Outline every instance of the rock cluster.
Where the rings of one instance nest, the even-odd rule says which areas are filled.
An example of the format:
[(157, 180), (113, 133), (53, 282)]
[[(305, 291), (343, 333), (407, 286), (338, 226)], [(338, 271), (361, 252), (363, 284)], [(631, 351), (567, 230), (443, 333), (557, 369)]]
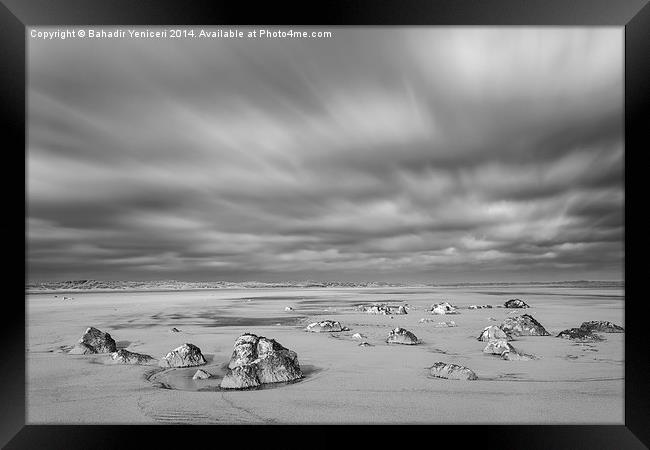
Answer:
[(156, 359), (149, 355), (132, 352), (124, 349), (120, 349), (110, 355), (112, 361), (121, 364), (134, 364), (139, 365), (144, 364), (148, 364), (154, 361)]
[(485, 304), (487, 305), (471, 305), (467, 308), (470, 309), (490, 309), (494, 307), (491, 305)]
[(589, 329), (580, 327), (581, 328), (573, 328), (564, 330), (560, 332), (557, 336), (562, 338), (574, 340), (587, 341), (600, 341), (604, 339), (599, 336)]
[(478, 341), (482, 341), (487, 342), (491, 340), (512, 340), (512, 337), (498, 326), (493, 325), (491, 326), (485, 327), (481, 334), (477, 338)]
[(500, 326), (503, 331), (511, 335), (518, 336), (548, 336), (550, 335), (541, 324), (528, 314), (522, 314), (524, 315), (513, 317), (507, 317)]
[(607, 333), (624, 333), (624, 328), (611, 322), (607, 321), (588, 321), (581, 324), (580, 328), (586, 329), (591, 331)]
[(69, 353), (72, 354), (85, 354), (108, 353), (112, 353), (117, 351), (115, 340), (108, 333), (104, 333), (93, 327), (88, 327), (85, 332), (78, 342)]
[(233, 351), (227, 372), (221, 383), (221, 387), (227, 389), (242, 389), (256, 387), (268, 383), (287, 382), (302, 378), (302, 374), (296, 353), (284, 347), (276, 341), (262, 336), (247, 333), (240, 336), (235, 342)]
[(523, 301), (515, 298), (516, 299), (511, 299), (506, 301), (504, 304), (505, 308), (529, 308), (530, 306)]
[(407, 314), (407, 308), (403, 305), (391, 305), (383, 303), (374, 303), (370, 305), (361, 305), (357, 306), (357, 310), (371, 314), (375, 314), (390, 315), (396, 314), (398, 315)]
[(455, 307), (445, 301), (431, 306), (430, 313), (438, 315), (454, 314), (458, 314)]
[(311, 332), (318, 332), (316, 333), (325, 332), (332, 332), (349, 331), (349, 328), (342, 326), (338, 321), (324, 320), (325, 321), (315, 322), (310, 324), (306, 327), (306, 331)]
[(389, 335), (385, 341), (390, 344), (395, 344), (414, 345), (419, 343), (418, 338), (411, 332), (403, 328), (398, 327), (391, 331)]
[(466, 367), (455, 364), (451, 364), (442, 362), (436, 362), (430, 369), (430, 375), (439, 378), (458, 380), (477, 380), (478, 378), (476, 374), (470, 369)]
[(203, 365), (207, 362), (198, 347), (190, 343), (186, 343), (173, 350), (160, 360), (159, 365), (162, 367), (189, 367)]

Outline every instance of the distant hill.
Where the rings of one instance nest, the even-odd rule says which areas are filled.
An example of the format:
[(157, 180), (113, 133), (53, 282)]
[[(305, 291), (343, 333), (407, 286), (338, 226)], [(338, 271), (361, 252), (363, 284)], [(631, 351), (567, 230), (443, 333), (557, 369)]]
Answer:
[(371, 288), (396, 287), (423, 287), (482, 286), (500, 286), (523, 285), (569, 287), (603, 287), (620, 288), (624, 286), (624, 281), (590, 281), (586, 280), (550, 282), (503, 282), (449, 283), (404, 283), (373, 281), (351, 282), (325, 281), (300, 281), (270, 282), (248, 281), (241, 282), (219, 281), (180, 281), (174, 280), (152, 281), (111, 281), (89, 280), (70, 280), (27, 283), (26, 288), (27, 292), (68, 291), (114, 291), (118, 290), (129, 291), (164, 290), (230, 289), (263, 288), (322, 288), (367, 287)]

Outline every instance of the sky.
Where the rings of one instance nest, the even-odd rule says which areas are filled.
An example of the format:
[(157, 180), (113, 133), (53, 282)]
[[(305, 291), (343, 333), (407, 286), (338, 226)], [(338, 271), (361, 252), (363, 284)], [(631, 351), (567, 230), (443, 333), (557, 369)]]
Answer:
[(28, 136), (26, 186), (27, 275), (31, 281), (89, 279), (112, 280), (298, 280), (462, 282), (497, 281), (623, 280), (624, 252), (623, 28), (360, 27), (319, 29), (333, 32), (331, 39), (28, 39)]

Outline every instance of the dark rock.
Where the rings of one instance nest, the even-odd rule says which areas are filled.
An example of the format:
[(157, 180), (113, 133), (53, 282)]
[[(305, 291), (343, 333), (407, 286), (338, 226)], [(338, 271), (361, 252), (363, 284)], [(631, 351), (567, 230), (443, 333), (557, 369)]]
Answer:
[(152, 356), (128, 351), (124, 349), (120, 349), (110, 355), (112, 360), (117, 363), (124, 364), (134, 364), (139, 365), (144, 364), (148, 364), (156, 360)]
[(159, 365), (162, 367), (189, 367), (203, 365), (207, 362), (198, 347), (190, 343), (186, 343), (173, 350), (160, 360)]
[(466, 367), (455, 364), (451, 364), (442, 362), (436, 362), (430, 369), (430, 375), (439, 378), (458, 380), (477, 380), (478, 378), (476, 374), (470, 369)]
[(587, 341), (601, 341), (604, 339), (599, 336), (592, 331), (588, 329), (584, 328), (572, 328), (561, 331), (557, 336), (562, 338), (574, 340)]
[(365, 341), (360, 343), (359, 342), (358, 346), (365, 347), (372, 347), (373, 345)]
[(512, 337), (498, 326), (493, 325), (484, 328), (484, 329), (478, 337), (477, 340), (487, 342), (491, 340), (512, 340)]
[(528, 305), (523, 301), (519, 299), (510, 299), (505, 302), (504, 305), (507, 308), (529, 308), (530, 306)]
[(101, 331), (93, 327), (88, 327), (83, 335), (78, 342), (91, 346), (95, 353), (112, 353), (116, 351), (116, 343), (110, 334), (101, 332)]
[(170, 332), (175, 333), (177, 333), (181, 331), (175, 327), (174, 327), (170, 329)]
[(414, 345), (419, 343), (418, 338), (411, 332), (403, 328), (398, 327), (391, 331), (389, 335), (385, 341), (390, 344), (395, 344)]
[(586, 329), (591, 331), (607, 333), (624, 333), (624, 328), (613, 323), (608, 321), (588, 321), (581, 324), (580, 328)]
[(514, 336), (548, 336), (550, 335), (541, 324), (534, 319), (530, 314), (524, 314), (520, 316), (506, 318), (500, 327), (504, 332)]
[(311, 332), (331, 332), (350, 331), (347, 327), (342, 326), (338, 321), (324, 320), (325, 321), (315, 322), (310, 324), (306, 327), (306, 331)]
[(235, 342), (232, 356), (229, 365), (229, 370), (221, 384), (221, 388), (232, 389), (243, 389), (257, 386), (268, 383), (287, 382), (302, 378), (302, 374), (296, 353), (284, 347), (276, 341), (262, 336), (247, 333), (240, 336)]

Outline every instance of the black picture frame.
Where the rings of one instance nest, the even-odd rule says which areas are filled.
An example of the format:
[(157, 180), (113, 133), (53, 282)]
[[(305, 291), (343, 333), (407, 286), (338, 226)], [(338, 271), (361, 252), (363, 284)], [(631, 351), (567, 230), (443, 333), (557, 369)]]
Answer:
[[(616, 26), (625, 27), (625, 189), (626, 193), (625, 278), (625, 426), (578, 425), (574, 426), (428, 426), (413, 427), (426, 445), (440, 445), (445, 441), (523, 449), (597, 448), (646, 448), (650, 443), (649, 385), (648, 381), (649, 355), (642, 311), (647, 300), (639, 295), (640, 286), (635, 277), (644, 267), (631, 264), (633, 256), (646, 254), (638, 242), (640, 222), (632, 220), (632, 202), (643, 197), (631, 184), (639, 180), (640, 164), (632, 162), (648, 148), (647, 118), (650, 81), (650, 7), (647, 0), (353, 0), (337, 2), (268, 2), (252, 5), (245, 2), (121, 0), (0, 0), (0, 60), (2, 64), (2, 109), (6, 114), (4, 136), (12, 144), (3, 148), (13, 159), (5, 168), (13, 176), (3, 176), (3, 183), (15, 209), (26, 208), (16, 194), (21, 167), (26, 178), (26, 166), (19, 149), (25, 149), (25, 75), (26, 27), (42, 25), (236, 25), (491, 25)], [(134, 441), (150, 442), (157, 439), (169, 446), (177, 442), (199, 447), (207, 441), (226, 446), (225, 435), (234, 434), (252, 439), (263, 439), (249, 426), (193, 427), (191, 432), (176, 426), (25, 426), (25, 309), (18, 284), (15, 264), (8, 272), (3, 308), (15, 308), (1, 325), (3, 376), (0, 415), (0, 444), (7, 448), (117, 448)], [(21, 248), (17, 236), (25, 232), (17, 219), (7, 220), (1, 226), (11, 251), (5, 260), (14, 261), (21, 254), (26, 258), (26, 246)], [(315, 430), (310, 426), (301, 428), (308, 436), (333, 438), (336, 445), (355, 445), (349, 439), (336, 441), (335, 429)], [(264, 428), (264, 438), (284, 442), (289, 430), (283, 426)], [(386, 427), (375, 431), (371, 425), (357, 433), (364, 442), (373, 435), (386, 440)], [(388, 433), (404, 445), (410, 445), (411, 435), (389, 427)]]

